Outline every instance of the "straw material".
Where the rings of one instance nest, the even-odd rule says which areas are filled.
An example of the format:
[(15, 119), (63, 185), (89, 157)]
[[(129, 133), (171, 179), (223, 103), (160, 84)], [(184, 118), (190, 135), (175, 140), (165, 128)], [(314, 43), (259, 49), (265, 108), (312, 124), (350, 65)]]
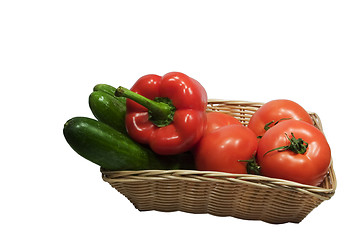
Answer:
[[(316, 207), (325, 200), (331, 199), (336, 190), (336, 179), (332, 162), (328, 173), (322, 184), (318, 187), (300, 184), (295, 182), (247, 174), (233, 174), (220, 172), (185, 170), (154, 170), (132, 171), (108, 171), (101, 169), (103, 179), (131, 201), (136, 208), (141, 211), (155, 210), (164, 212), (179, 211), (191, 213), (206, 213), (217, 216), (231, 216), (236, 218), (252, 220), (260, 220), (270, 223), (300, 222)], [(209, 100), (207, 111), (220, 111), (231, 115), (240, 120), (246, 126), (251, 116), (263, 103), (240, 101)], [(310, 113), (316, 127), (323, 131), (320, 119), (315, 113)]]

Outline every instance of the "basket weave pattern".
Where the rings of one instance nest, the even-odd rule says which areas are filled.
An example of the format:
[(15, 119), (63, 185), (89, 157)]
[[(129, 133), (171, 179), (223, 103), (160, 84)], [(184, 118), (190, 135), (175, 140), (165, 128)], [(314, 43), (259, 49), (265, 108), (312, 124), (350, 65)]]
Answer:
[[(206, 213), (218, 216), (231, 216), (236, 218), (252, 220), (260, 220), (271, 223), (300, 222), (316, 207), (322, 202), (331, 198), (335, 192), (336, 186), (336, 179), (332, 163), (329, 171), (322, 184), (318, 187), (300, 184), (295, 182), (247, 174), (234, 174), (219, 172), (187, 170), (153, 170), (131, 171), (108, 171), (101, 169), (103, 179), (131, 201), (136, 208), (141, 211), (154, 210), (166, 212), (177, 211), (192, 213)], [(242, 124), (247, 125), (251, 116), (263, 103), (259, 103), (240, 101), (209, 100), (207, 111), (220, 111), (231, 115), (240, 120)], [(323, 131), (320, 119), (315, 113), (310, 113), (316, 127)]]

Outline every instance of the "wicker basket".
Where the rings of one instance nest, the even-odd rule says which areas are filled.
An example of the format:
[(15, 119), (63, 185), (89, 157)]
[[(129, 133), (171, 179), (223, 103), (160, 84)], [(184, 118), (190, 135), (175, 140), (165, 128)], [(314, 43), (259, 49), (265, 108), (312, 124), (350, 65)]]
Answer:
[[(295, 182), (247, 174), (234, 174), (218, 172), (211, 172), (188, 170), (154, 170), (132, 171), (106, 171), (101, 169), (103, 179), (131, 201), (136, 208), (141, 211), (154, 210), (166, 212), (177, 211), (192, 213), (206, 213), (218, 216), (231, 216), (237, 218), (251, 220), (260, 220), (270, 223), (300, 222), (316, 207), (325, 200), (331, 199), (336, 190), (336, 179), (332, 162), (328, 173), (322, 184), (318, 187), (300, 184)], [(237, 118), (246, 126), (252, 115), (263, 103), (236, 101), (209, 100), (208, 111), (218, 111), (227, 113)], [(322, 131), (321, 121), (316, 113), (310, 113), (315, 125)]]

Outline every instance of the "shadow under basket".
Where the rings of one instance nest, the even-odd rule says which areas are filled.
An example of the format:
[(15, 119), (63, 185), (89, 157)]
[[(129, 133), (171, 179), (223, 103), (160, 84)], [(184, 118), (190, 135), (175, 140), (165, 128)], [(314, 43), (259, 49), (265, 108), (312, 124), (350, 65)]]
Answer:
[[(219, 172), (188, 170), (152, 170), (130, 171), (107, 171), (101, 168), (102, 178), (127, 198), (139, 211), (155, 210), (165, 212), (179, 211), (198, 214), (206, 213), (217, 216), (231, 216), (237, 218), (251, 220), (259, 220), (270, 223), (284, 223), (288, 222), (299, 223), (315, 208), (325, 200), (329, 199), (334, 195), (336, 187), (336, 177), (332, 162), (327, 175), (319, 187), (301, 184), (295, 182), (248, 174), (234, 174)], [(243, 125), (247, 125), (251, 116), (263, 103), (240, 101), (209, 100), (207, 111), (216, 111), (229, 114), (240, 120)], [(309, 113), (316, 127), (323, 131), (320, 119), (315, 113)]]

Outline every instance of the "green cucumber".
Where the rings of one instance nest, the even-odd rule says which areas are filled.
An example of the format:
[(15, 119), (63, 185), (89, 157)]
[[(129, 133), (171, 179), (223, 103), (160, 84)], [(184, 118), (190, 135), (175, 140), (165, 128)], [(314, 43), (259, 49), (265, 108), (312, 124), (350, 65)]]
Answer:
[(89, 105), (92, 112), (96, 119), (106, 124), (123, 133), (127, 134), (125, 123), (126, 109), (126, 105), (125, 101), (121, 101), (114, 96), (111, 95), (106, 92), (102, 91), (95, 91), (90, 94), (89, 99)]
[(126, 98), (124, 97), (117, 97), (115, 96), (116, 88), (110, 85), (106, 84), (98, 84), (94, 86), (93, 91), (100, 91), (108, 94), (114, 97), (122, 103), (125, 104), (126, 102)]
[(149, 149), (135, 142), (126, 135), (103, 123), (94, 119), (83, 117), (74, 117), (66, 122), (63, 129), (63, 133), (66, 140), (73, 150), (86, 159), (98, 165), (107, 170), (134, 170), (157, 169), (173, 169), (172, 161), (162, 161)]

